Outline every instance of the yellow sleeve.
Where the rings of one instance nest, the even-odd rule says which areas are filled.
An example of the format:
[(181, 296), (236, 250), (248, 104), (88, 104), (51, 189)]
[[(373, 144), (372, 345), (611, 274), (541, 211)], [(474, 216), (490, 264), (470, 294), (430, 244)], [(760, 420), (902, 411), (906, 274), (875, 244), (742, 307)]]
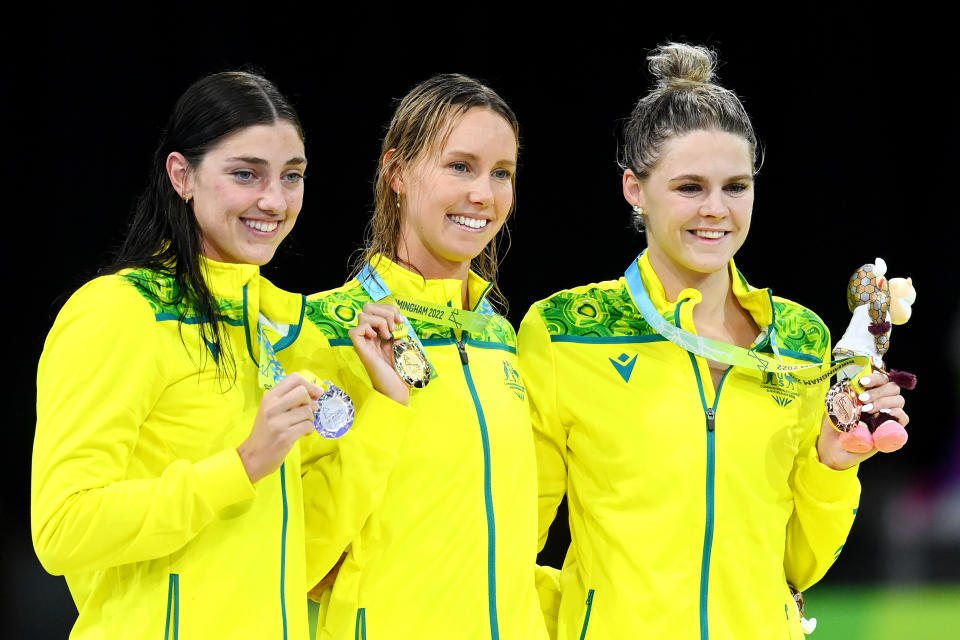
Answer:
[[(801, 442), (790, 478), (794, 499), (794, 511), (788, 524), (784, 564), (787, 581), (802, 592), (820, 580), (839, 555), (854, 521), (860, 496), (860, 484), (857, 477), (858, 465), (842, 471), (835, 471), (819, 461), (817, 445), (825, 412), (823, 401), (828, 387), (825, 383), (819, 391), (810, 394), (810, 407), (805, 422), (809, 425)], [(822, 358), (823, 362), (830, 362), (831, 350), (829, 344)]]
[[(312, 588), (327, 574), (360, 531), (369, 516), (379, 505), (414, 413), (409, 407), (400, 404), (374, 390), (358, 360), (355, 369), (342, 364), (331, 379), (351, 396), (356, 406), (355, 423), (339, 440), (325, 439), (313, 433), (301, 441), (301, 470), (303, 486), (308, 588)], [(331, 348), (326, 359), (339, 361)]]
[(558, 415), (555, 366), (550, 339), (543, 321), (535, 308), (531, 308), (522, 322), (518, 338), (518, 356), (523, 378), (528, 389), (538, 469), (538, 550), (542, 550), (545, 544), (549, 528), (555, 517), (558, 506), (566, 491), (567, 432)]
[[(518, 336), (518, 357), (530, 404), (538, 471), (538, 550), (542, 550), (546, 542), (548, 533), (567, 486), (567, 432), (559, 417), (556, 388), (556, 372), (550, 338), (545, 325), (536, 308), (532, 306), (522, 322)], [(556, 638), (560, 599), (559, 570), (551, 567), (536, 566), (536, 584), (546, 625), (551, 638)]]
[(37, 373), (37, 421), (33, 455), (31, 497), (32, 538), (43, 568), (53, 574), (96, 570), (169, 555), (187, 543), (227, 505), (255, 496), (255, 491), (234, 448), (197, 462), (179, 460), (169, 464), (158, 478), (125, 479), (126, 470), (138, 442), (140, 428), (166, 386), (164, 342), (151, 309), (133, 287), (112, 275), (85, 284), (64, 306), (46, 340)]

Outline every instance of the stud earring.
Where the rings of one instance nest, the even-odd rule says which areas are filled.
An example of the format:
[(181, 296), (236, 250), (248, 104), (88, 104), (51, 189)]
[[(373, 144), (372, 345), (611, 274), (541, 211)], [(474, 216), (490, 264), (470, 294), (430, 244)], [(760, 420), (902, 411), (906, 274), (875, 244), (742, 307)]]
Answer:
[(642, 207), (638, 205), (633, 205), (632, 208), (634, 213), (633, 222), (635, 229), (641, 233), (645, 233), (645, 213)]

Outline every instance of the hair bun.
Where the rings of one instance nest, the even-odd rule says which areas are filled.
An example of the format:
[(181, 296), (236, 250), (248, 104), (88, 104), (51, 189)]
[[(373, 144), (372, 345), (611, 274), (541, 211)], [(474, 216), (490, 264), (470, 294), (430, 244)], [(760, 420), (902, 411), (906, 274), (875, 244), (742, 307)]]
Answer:
[(716, 54), (711, 50), (705, 47), (679, 43), (668, 43), (658, 47), (650, 53), (648, 57), (650, 73), (657, 79), (658, 85), (662, 88), (679, 85), (690, 84), (702, 84), (709, 83), (713, 77), (717, 59)]

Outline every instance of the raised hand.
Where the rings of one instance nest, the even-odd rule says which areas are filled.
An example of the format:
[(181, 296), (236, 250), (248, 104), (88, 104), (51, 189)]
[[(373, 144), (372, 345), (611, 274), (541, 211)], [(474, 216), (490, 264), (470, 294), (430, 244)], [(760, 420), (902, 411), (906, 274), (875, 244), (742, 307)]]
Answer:
[(237, 449), (239, 455), (250, 480), (254, 483), (277, 470), (297, 440), (314, 431), (314, 412), (317, 407), (316, 402), (323, 390), (295, 373), (285, 377), (273, 388), (264, 394), (250, 435)]
[(865, 390), (858, 399), (865, 404), (860, 408), (863, 413), (876, 415), (885, 421), (872, 434), (863, 421), (850, 433), (839, 433), (825, 415), (817, 445), (820, 461), (836, 470), (846, 469), (872, 456), (878, 451), (892, 451), (898, 449), (906, 439), (906, 433), (903, 428), (909, 423), (909, 417), (904, 410), (905, 402), (900, 386), (893, 382), (883, 372), (875, 371), (858, 381)]
[(404, 321), (396, 306), (387, 304), (367, 303), (359, 315), (358, 325), (349, 331), (354, 347), (376, 390), (399, 403), (406, 405), (409, 401), (410, 389), (397, 373), (394, 367), (393, 344), (392, 333), (397, 324)]

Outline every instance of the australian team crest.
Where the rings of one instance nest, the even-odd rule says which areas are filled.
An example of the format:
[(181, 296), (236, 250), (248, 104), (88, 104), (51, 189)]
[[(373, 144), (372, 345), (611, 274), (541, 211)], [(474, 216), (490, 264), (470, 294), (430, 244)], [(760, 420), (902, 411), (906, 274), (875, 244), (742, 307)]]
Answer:
[(785, 407), (800, 395), (796, 383), (792, 377), (786, 374), (767, 371), (762, 373), (761, 386), (772, 398), (780, 406)]
[(505, 379), (504, 380), (504, 384), (513, 391), (516, 396), (521, 400), (525, 400), (525, 387), (523, 384), (522, 379), (519, 373), (508, 361), (504, 360), (503, 365)]

